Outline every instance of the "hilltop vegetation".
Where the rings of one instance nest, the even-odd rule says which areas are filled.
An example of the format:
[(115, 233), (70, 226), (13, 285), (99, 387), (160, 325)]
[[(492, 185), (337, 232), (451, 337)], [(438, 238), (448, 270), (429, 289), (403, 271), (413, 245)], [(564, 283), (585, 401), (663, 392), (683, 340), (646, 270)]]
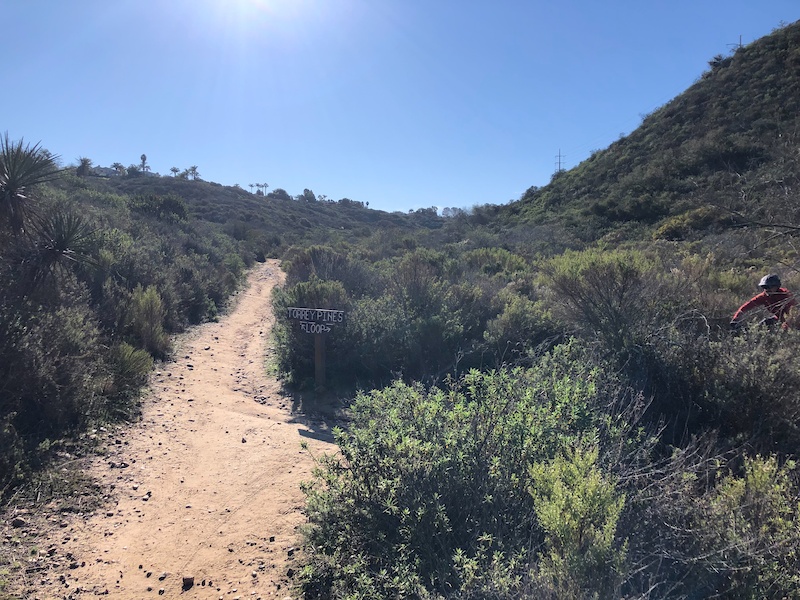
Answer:
[(304, 392), (314, 388), (314, 339), (285, 318), (288, 305), (345, 310), (347, 322), (327, 335), (329, 388), (351, 402), (347, 429), (338, 432), (339, 456), (321, 458), (316, 478), (308, 484), (307, 564), (300, 579), (308, 598), (587, 598), (800, 597), (800, 521), (796, 464), (800, 448), (800, 331), (748, 327), (729, 332), (730, 316), (766, 272), (780, 271), (788, 288), (800, 291), (794, 235), (800, 228), (797, 199), (800, 24), (793, 24), (726, 57), (715, 57), (694, 86), (644, 119), (640, 128), (510, 205), (476, 207), (440, 218), (433, 209), (387, 215), (347, 199), (331, 202), (310, 192), (258, 194), (183, 177), (92, 177), (77, 169), (40, 181), (33, 213), (9, 212), (7, 183), (1, 236), (2, 417), (3, 485), (19, 484), (70, 435), (106, 419), (135, 417), (137, 392), (154, 359), (169, 356), (169, 333), (216, 316), (253, 262), (272, 255), (283, 259), (288, 283), (274, 297), (278, 367), (287, 386)]

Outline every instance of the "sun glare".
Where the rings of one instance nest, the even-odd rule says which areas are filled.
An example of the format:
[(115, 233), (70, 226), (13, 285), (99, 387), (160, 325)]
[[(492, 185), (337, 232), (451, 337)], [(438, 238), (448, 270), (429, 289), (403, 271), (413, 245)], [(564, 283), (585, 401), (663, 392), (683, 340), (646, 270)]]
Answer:
[(264, 18), (285, 21), (289, 21), (309, 16), (315, 12), (315, 0), (223, 0), (218, 3), (223, 10), (235, 12), (239, 18), (260, 20)]

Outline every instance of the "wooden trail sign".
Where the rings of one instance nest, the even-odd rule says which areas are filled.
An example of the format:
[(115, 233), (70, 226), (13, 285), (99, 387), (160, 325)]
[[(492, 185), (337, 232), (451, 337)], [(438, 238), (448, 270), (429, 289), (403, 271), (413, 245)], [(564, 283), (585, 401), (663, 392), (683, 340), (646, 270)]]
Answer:
[(325, 383), (325, 335), (331, 331), (334, 325), (344, 323), (345, 312), (341, 310), (308, 308), (300, 307), (289, 307), (286, 312), (289, 319), (298, 322), (301, 331), (315, 335), (315, 384), (318, 389), (324, 389)]

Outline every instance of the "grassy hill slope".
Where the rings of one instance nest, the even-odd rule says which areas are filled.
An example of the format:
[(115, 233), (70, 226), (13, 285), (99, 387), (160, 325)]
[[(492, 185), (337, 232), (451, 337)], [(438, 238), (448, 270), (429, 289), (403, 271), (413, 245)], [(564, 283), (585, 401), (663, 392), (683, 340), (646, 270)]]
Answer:
[(640, 127), (569, 171), (556, 173), (548, 186), (529, 189), (519, 201), (499, 210), (499, 223), (507, 227), (547, 223), (565, 228), (584, 242), (594, 241), (611, 231), (625, 229), (628, 236), (688, 239), (753, 219), (773, 224), (798, 224), (797, 204), (790, 201), (800, 173), (797, 157), (800, 142), (800, 23), (793, 23), (725, 57), (718, 56), (708, 62), (710, 67), (689, 89), (644, 118)]
[(224, 186), (213, 182), (195, 181), (172, 177), (139, 177), (88, 178), (79, 179), (79, 184), (100, 194), (107, 193), (126, 196), (175, 196), (185, 202), (190, 218), (210, 224), (238, 240), (248, 241), (258, 256), (269, 255), (277, 258), (292, 244), (324, 243), (345, 240), (356, 241), (374, 234), (376, 230), (410, 230), (441, 227), (442, 221), (428, 210), (405, 213), (396, 212), (392, 213), (366, 208), (363, 204), (345, 198), (337, 201), (297, 199), (281, 193), (263, 195), (250, 193), (241, 188)]

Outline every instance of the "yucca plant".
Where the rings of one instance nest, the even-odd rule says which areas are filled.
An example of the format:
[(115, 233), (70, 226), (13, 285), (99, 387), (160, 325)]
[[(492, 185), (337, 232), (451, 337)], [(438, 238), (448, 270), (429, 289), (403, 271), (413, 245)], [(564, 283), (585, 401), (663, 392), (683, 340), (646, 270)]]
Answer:
[(57, 163), (58, 158), (38, 144), (33, 145), (27, 144), (21, 139), (15, 142), (10, 140), (7, 131), (0, 139), (0, 224), (5, 225), (15, 235), (23, 231), (26, 219), (33, 213), (31, 191), (35, 186), (51, 180), (58, 176), (60, 172)]
[(95, 230), (85, 219), (69, 208), (59, 208), (45, 216), (36, 216), (32, 218), (32, 225), (40, 258), (40, 265), (46, 269), (52, 269), (55, 265), (72, 263), (87, 262), (91, 260), (89, 255), (93, 244)]

